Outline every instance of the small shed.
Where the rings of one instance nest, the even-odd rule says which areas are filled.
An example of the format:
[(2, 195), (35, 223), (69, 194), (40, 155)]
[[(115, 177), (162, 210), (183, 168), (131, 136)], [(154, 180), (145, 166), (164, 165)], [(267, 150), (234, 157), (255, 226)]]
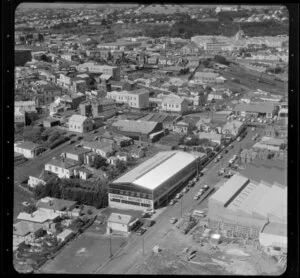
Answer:
[(218, 245), (220, 243), (221, 239), (221, 235), (219, 234), (212, 234), (211, 237), (210, 243), (213, 245)]
[(65, 229), (64, 231), (57, 235), (57, 240), (62, 241), (62, 242), (68, 240), (74, 233), (73, 231), (69, 229)]
[(130, 229), (129, 225), (131, 221), (132, 217), (133, 216), (128, 215), (115, 213), (111, 213), (110, 217), (108, 219), (107, 223), (107, 227), (111, 229), (112, 231), (123, 232), (128, 233)]

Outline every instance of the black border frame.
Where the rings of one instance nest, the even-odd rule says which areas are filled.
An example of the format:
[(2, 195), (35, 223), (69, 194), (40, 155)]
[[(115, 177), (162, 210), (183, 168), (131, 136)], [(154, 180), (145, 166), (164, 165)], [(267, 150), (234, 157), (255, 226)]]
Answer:
[[(13, 156), (14, 124), (14, 97), (13, 93), (14, 89), (14, 13), (15, 9), (19, 3), (31, 3), (35, 2), (52, 3), (56, 1), (37, 1), (1, 0), (2, 8), (1, 17), (2, 49), (2, 89), (1, 108), (2, 116), (1, 131), (2, 147), (1, 152), (2, 156), (1, 163), (2, 174), (1, 203), (1, 273), (6, 275), (9, 274), (20, 274), (14, 270), (12, 260), (12, 231), (13, 223), (14, 161)], [(289, 85), (288, 87), (289, 97), (288, 150), (288, 243), (288, 252), (287, 269), (282, 276), (295, 277), (299, 277), (299, 167), (299, 64), (299, 4), (295, 3), (255, 3), (239, 1), (239, 3), (233, 3), (230, 1), (226, 3), (218, 2), (211, 3), (209, 2), (199, 3), (191, 1), (184, 4), (205, 4), (218, 5), (222, 4), (265, 5), (285, 5), (289, 11), (289, 22), (290, 26), (289, 35), (290, 40), (289, 47)], [(152, 1), (158, 4), (176, 4), (176, 1)], [(104, 4), (104, 2), (94, 0), (85, 2), (80, 0), (80, 3), (92, 4), (99, 3)], [(128, 1), (129, 4), (148, 3), (145, 1)], [(63, 3), (76, 3), (76, 1), (68, 1), (57, 1)], [(122, 0), (115, 3), (122, 3)], [(113, 3), (113, 1), (107, 2), (105, 3)]]

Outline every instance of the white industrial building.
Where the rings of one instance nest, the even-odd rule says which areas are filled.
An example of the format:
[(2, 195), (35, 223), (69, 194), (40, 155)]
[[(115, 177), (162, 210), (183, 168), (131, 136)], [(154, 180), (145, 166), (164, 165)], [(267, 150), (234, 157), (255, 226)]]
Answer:
[(128, 215), (115, 213), (111, 213), (110, 217), (108, 219), (107, 223), (107, 227), (109, 232), (119, 232), (128, 233), (130, 230), (130, 223), (132, 220), (132, 216)]
[(145, 210), (146, 208), (150, 208), (154, 209), (169, 201), (171, 196), (189, 179), (196, 173), (198, 160), (199, 156), (195, 154), (191, 154), (180, 151), (167, 151), (165, 152), (161, 152), (136, 167), (115, 180), (109, 185), (109, 206), (117, 208), (126, 209)]

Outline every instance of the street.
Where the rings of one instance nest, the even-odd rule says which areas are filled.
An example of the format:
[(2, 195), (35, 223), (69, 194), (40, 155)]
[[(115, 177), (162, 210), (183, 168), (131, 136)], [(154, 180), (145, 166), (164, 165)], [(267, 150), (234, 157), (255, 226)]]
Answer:
[(128, 273), (135, 265), (144, 260), (143, 255), (143, 249), (144, 251), (144, 256), (151, 254), (153, 246), (157, 245), (159, 240), (163, 238), (173, 226), (169, 221), (173, 217), (179, 218), (183, 215), (194, 210), (197, 206), (205, 209), (207, 206), (208, 199), (198, 201), (192, 200), (195, 195), (204, 184), (208, 184), (212, 189), (221, 178), (217, 174), (220, 169), (233, 155), (238, 153), (241, 148), (247, 147), (255, 142), (251, 140), (251, 139), (254, 134), (260, 131), (251, 131), (251, 128), (247, 128), (247, 134), (245, 138), (239, 142), (236, 141), (232, 142), (234, 148), (230, 149), (226, 155), (223, 151), (223, 159), (217, 163), (214, 162), (214, 159), (205, 167), (206, 171), (204, 176), (182, 197), (180, 201), (171, 206), (166, 207), (164, 211), (157, 217), (155, 225), (147, 230), (147, 232), (142, 236), (138, 236), (134, 233), (130, 238), (128, 244), (114, 255), (113, 259), (109, 260), (103, 265), (96, 269), (94, 273), (107, 274), (115, 274)]

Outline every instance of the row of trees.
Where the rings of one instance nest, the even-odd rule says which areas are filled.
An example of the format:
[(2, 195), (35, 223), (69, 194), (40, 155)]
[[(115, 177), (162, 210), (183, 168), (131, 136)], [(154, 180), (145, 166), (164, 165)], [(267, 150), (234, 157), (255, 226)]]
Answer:
[(106, 182), (100, 181), (95, 187), (91, 182), (83, 181), (75, 179), (70, 180), (66, 179), (60, 180), (61, 179), (56, 179), (48, 182), (44, 185), (37, 185), (34, 190), (34, 195), (36, 199), (44, 198), (44, 197), (48, 196), (56, 198), (65, 199), (75, 201), (81, 204), (93, 206), (97, 208), (97, 209), (105, 207), (108, 205), (108, 198), (107, 186)]

